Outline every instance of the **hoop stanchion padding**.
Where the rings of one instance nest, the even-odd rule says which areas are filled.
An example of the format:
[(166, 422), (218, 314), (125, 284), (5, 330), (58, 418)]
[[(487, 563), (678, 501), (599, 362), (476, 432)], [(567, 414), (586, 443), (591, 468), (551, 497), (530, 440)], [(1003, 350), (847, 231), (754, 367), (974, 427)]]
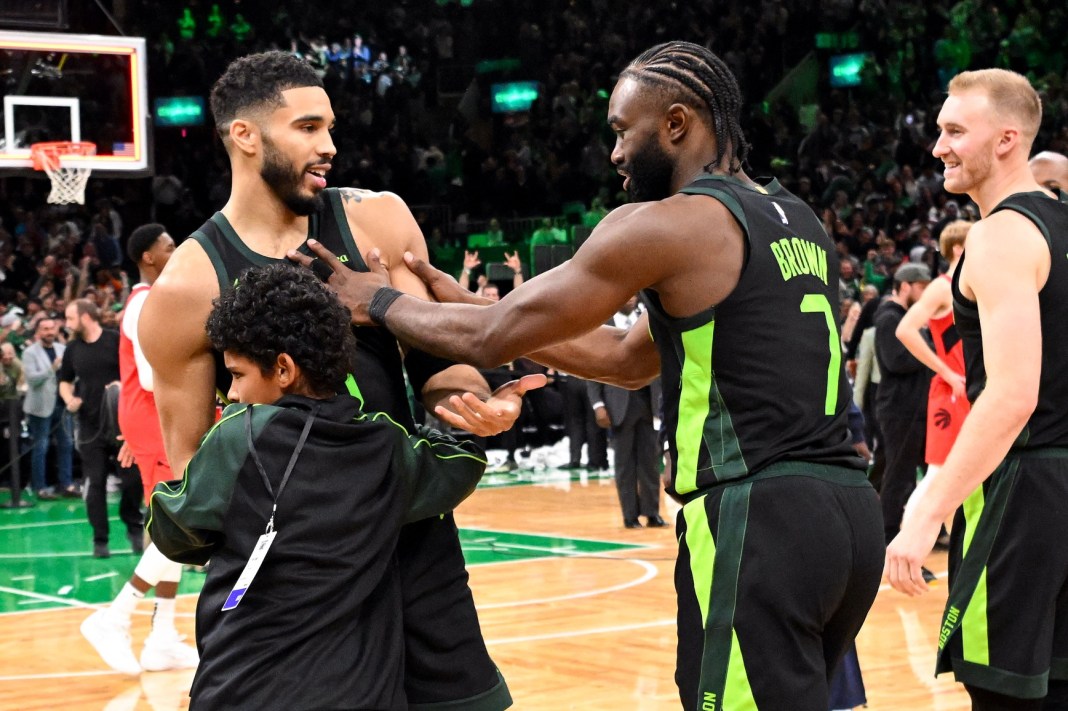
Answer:
[(73, 203), (84, 204), (86, 184), (91, 173), (91, 168), (64, 165), (65, 159), (96, 155), (96, 144), (88, 142), (63, 142), (34, 143), (31, 147), (31, 160), (35, 170), (44, 171), (51, 181), (52, 189), (47, 199), (50, 204), (68, 204)]

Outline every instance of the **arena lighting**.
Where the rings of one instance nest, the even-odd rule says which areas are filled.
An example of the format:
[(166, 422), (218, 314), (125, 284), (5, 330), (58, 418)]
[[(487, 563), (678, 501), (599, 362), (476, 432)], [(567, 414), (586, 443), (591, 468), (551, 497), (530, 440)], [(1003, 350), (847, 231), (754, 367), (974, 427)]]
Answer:
[(861, 85), (861, 74), (865, 64), (872, 60), (872, 54), (863, 52), (830, 56), (828, 64), (830, 84), (831, 88), (846, 88)]
[(203, 98), (198, 96), (181, 96), (177, 97), (161, 97), (154, 100), (154, 122), (157, 127), (177, 127), (200, 126), (205, 123), (205, 103)]
[(491, 110), (495, 113), (507, 113), (527, 111), (539, 95), (538, 82), (532, 81), (500, 83), (491, 85)]

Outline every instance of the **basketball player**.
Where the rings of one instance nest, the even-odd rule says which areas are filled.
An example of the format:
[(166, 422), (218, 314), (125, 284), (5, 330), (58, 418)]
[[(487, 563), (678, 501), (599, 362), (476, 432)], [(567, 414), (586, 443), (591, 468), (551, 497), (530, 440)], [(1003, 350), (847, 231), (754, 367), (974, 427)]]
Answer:
[(944, 162), (947, 191), (967, 194), (978, 205), (982, 218), (971, 229), (952, 284), (955, 320), (964, 342), (968, 394), (973, 406), (943, 467), (886, 552), (886, 570), (892, 586), (913, 596), (927, 591), (920, 570), (946, 516), (958, 508), (951, 535), (949, 596), (940, 634), (937, 672), (952, 671), (971, 696), (974, 709), (1068, 709), (1068, 545), (1068, 519), (1063, 512), (1068, 496), (1068, 377), (1068, 349), (1064, 327), (1068, 317), (1068, 206), (1040, 187), (1029, 169), (1027, 157), (1041, 121), (1040, 97), (1025, 77), (1006, 70), (988, 69), (960, 74), (949, 83), (949, 95), (937, 117), (941, 133), (932, 152)]
[[(156, 396), (168, 457), (176, 471), (182, 471), (213, 421), (216, 388), (225, 394), (230, 380), (218, 352), (212, 350), (204, 328), (214, 298), (237, 281), (248, 267), (283, 260), (288, 250), (301, 248), (311, 235), (332, 246), (355, 269), (365, 269), (360, 254), (376, 247), (396, 272), (398, 285), (426, 298), (425, 286), (405, 269), (401, 254), (407, 250), (426, 257), (426, 246), (410, 211), (393, 193), (325, 189), (335, 149), (330, 133), (335, 117), (321, 81), (305, 63), (283, 52), (266, 52), (235, 60), (212, 88), (211, 105), (217, 128), (231, 160), (233, 183), (229, 202), (179, 247), (147, 299), (140, 328), (142, 345), (155, 373)], [(398, 549), (404, 599), (406, 696), (413, 708), (433, 708), (436, 703), (467, 709), (475, 696), (484, 709), (505, 709), (511, 702), (506, 686), (486, 650), (479, 627), (453, 517), (448, 515), (405, 526)], [(403, 368), (424, 405), (449, 422), (482, 436), (494, 435), (515, 423), (524, 390), (544, 384), (544, 375), (513, 382), (490, 395), (484, 379), (471, 367), (451, 364), (410, 349), (403, 362), (395, 339), (384, 328), (360, 330), (350, 389), (362, 400), (366, 410), (384, 412), (410, 430), (413, 423), (406, 396)]]
[[(934, 371), (928, 394), (925, 461), (928, 466), (924, 477), (910, 496), (905, 508), (905, 516), (909, 513), (944, 462), (970, 408), (965, 389), (963, 346), (953, 320), (951, 284), (971, 223), (959, 219), (946, 225), (939, 238), (941, 255), (949, 264), (948, 271), (927, 285), (919, 299), (904, 315), (896, 330), (896, 336), (915, 358)], [(929, 328), (934, 348), (928, 344), (921, 332), (925, 326)]]
[[(81, 631), (107, 664), (118, 671), (136, 676), (142, 670), (155, 671), (195, 668), (198, 662), (196, 648), (183, 642), (174, 625), (175, 600), (183, 566), (168, 559), (154, 545), (149, 544), (131, 576), (111, 605), (92, 614), (82, 623)], [(154, 399), (152, 370), (145, 359), (138, 338), (138, 323), (145, 298), (175, 249), (174, 241), (161, 224), (146, 224), (134, 230), (128, 239), (127, 254), (139, 268), (140, 282), (133, 287), (125, 305), (119, 340), (119, 359), (121, 386), (119, 401), (119, 428), (140, 472), (147, 502), (156, 483), (174, 479), (167, 461)], [(132, 615), (139, 601), (153, 586), (156, 590), (152, 630), (145, 642), (139, 661), (132, 652), (129, 632)]]
[[(636, 388), (662, 373), (669, 447), (675, 464), (671, 492), (687, 502), (678, 520), (679, 555), (675, 578), (679, 598), (677, 679), (684, 709), (828, 709), (828, 676), (863, 622), (878, 587), (883, 546), (880, 504), (848, 439), (847, 420), (849, 389), (842, 366), (838, 327), (838, 267), (834, 246), (811, 209), (777, 182), (755, 183), (740, 170), (748, 148), (739, 122), (741, 91), (724, 62), (703, 47), (672, 41), (643, 52), (621, 74), (609, 102), (609, 123), (617, 138), (612, 157), (632, 202), (607, 216), (569, 262), (528, 281), (494, 305), (436, 304), (408, 297), (385, 285), (387, 273), (370, 254), (372, 274), (352, 274), (317, 243), (312, 249), (336, 271), (329, 281), (362, 324), (373, 320), (427, 350), (488, 367), (525, 354), (577, 376)], [(599, 326), (639, 290), (648, 310), (629, 331)], [(413, 261), (441, 296), (467, 300), (450, 278)], [(579, 292), (582, 300), (560, 300), (559, 294)]]
[(1057, 190), (1068, 191), (1068, 158), (1062, 154), (1050, 151), (1044, 151), (1035, 155), (1029, 162), (1029, 166), (1037, 182), (1044, 187), (1052, 191)]

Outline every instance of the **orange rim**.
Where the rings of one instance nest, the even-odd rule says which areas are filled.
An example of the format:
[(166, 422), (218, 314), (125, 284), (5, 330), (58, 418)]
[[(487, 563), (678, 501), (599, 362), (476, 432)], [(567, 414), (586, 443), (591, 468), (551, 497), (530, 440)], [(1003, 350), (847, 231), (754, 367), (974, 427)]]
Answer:
[(89, 142), (55, 141), (31, 144), (31, 160), (34, 170), (42, 171), (48, 168), (54, 170), (60, 168), (60, 161), (63, 156), (87, 156), (94, 155), (96, 151), (96, 144)]

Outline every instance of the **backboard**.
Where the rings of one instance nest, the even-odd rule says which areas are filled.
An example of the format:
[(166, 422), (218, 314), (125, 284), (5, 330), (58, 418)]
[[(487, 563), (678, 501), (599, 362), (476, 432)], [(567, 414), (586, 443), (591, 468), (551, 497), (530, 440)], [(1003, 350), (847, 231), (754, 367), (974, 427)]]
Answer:
[(97, 144), (96, 155), (68, 161), (68, 165), (91, 168), (95, 174), (148, 174), (152, 165), (144, 38), (72, 34), (0, 31), (0, 92), (3, 96), (3, 124), (0, 136), (0, 169), (30, 169), (30, 144), (48, 141), (87, 141)]

